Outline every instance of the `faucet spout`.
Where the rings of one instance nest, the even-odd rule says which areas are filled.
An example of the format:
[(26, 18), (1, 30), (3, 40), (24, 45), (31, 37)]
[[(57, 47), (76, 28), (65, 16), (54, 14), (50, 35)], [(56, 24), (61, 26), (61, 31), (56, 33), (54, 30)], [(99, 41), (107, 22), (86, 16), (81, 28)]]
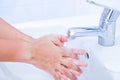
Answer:
[(98, 28), (94, 27), (95, 28), (83, 27), (72, 27), (74, 28), (70, 28), (68, 31), (68, 33), (67, 33), (69, 38), (72, 39), (76, 39), (74, 38), (79, 37), (92, 36), (97, 36), (101, 34), (101, 32)]

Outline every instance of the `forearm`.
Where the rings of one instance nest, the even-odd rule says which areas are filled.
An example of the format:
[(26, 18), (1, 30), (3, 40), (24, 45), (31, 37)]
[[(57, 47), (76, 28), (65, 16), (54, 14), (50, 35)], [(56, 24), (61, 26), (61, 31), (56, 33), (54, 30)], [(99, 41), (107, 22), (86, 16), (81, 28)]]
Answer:
[(8, 40), (0, 39), (0, 61), (4, 61), (17, 62), (25, 62), (27, 59), (24, 52), (25, 48), (25, 46), (26, 46), (28, 45), (24, 42), (18, 41), (14, 41)]
[(21, 32), (6, 22), (1, 18), (0, 19), (0, 38), (3, 39), (16, 40), (28, 41), (28, 42), (32, 40), (33, 40), (33, 38)]

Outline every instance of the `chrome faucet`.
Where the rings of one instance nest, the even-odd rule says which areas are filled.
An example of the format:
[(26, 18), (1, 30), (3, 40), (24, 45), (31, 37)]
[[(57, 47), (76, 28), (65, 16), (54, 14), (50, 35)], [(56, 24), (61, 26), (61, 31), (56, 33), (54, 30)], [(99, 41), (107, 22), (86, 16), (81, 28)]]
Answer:
[(99, 22), (99, 26), (91, 28), (87, 27), (74, 27), (69, 29), (67, 35), (68, 33), (69, 38), (72, 39), (77, 38), (75, 37), (90, 36), (98, 36), (98, 43), (103, 46), (113, 46), (115, 43), (115, 28), (116, 22), (120, 14), (120, 12), (118, 10), (110, 8), (111, 7), (102, 6), (104, 5), (96, 4), (95, 2), (91, 1), (92, 2), (88, 2), (99, 6), (105, 7), (104, 8), (104, 9)]

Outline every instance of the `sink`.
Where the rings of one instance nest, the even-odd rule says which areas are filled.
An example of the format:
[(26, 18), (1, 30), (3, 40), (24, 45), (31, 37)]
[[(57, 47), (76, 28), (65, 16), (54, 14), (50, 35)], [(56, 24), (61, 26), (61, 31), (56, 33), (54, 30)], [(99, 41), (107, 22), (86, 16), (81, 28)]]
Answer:
[[(80, 56), (80, 59), (84, 61), (84, 60), (88, 63), (88, 67), (84, 68), (82, 68), (83, 72), (83, 74), (77, 78), (79, 79), (77, 80), (113, 80), (113, 78), (112, 76), (106, 67), (106, 66), (101, 59), (101, 58), (97, 57), (103, 55), (103, 52), (105, 55), (105, 53), (107, 50), (104, 52), (104, 50), (108, 48), (105, 48), (105, 49), (100, 46), (97, 43), (97, 38), (95, 37), (79, 37), (81, 38), (77, 38), (74, 40), (70, 40), (66, 43), (66, 47), (69, 48), (74, 48), (78, 49), (81, 48), (87, 50), (87, 51), (89, 54), (90, 58), (87, 60), (86, 60)], [(12, 80), (53, 80), (52, 76), (49, 74), (29, 64), (20, 63), (19, 63), (6, 62), (1, 64), (5, 64), (3, 65), (7, 67), (7, 69), (10, 74), (12, 76), (8, 78)], [(59, 25), (47, 26), (42, 26), (42, 27), (38, 25), (37, 27), (28, 27), (20, 28), (18, 29), (25, 33), (35, 38), (49, 34), (66, 34), (66, 33), (68, 29), (67, 27)]]

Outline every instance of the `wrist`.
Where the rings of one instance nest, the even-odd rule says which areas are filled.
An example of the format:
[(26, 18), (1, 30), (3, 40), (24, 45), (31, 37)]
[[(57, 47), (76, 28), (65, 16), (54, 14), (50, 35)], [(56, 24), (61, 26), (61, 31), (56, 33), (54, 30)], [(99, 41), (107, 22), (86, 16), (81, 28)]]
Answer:
[(32, 42), (24, 42), (24, 40), (21, 44), (21, 47), (18, 52), (16, 56), (15, 57), (18, 62), (30, 63), (29, 62), (32, 56), (32, 51), (31, 53), (30, 48), (32, 44)]

